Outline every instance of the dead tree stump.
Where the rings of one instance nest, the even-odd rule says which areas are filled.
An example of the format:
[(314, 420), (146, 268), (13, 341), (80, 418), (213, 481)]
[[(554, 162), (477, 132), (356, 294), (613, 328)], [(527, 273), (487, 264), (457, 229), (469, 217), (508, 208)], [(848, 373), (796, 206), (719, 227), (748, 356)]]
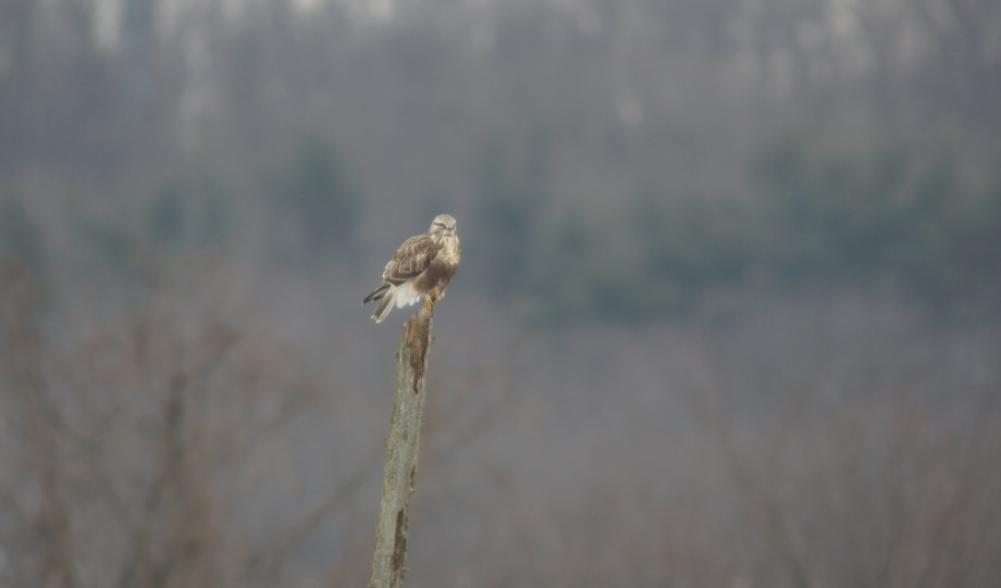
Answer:
[(386, 444), (383, 480), (369, 588), (396, 588), (401, 586), (406, 569), (407, 537), (409, 498), (413, 491), (416, 474), (425, 390), (425, 377), (431, 340), (432, 304), (424, 304), (415, 316), (411, 317), (404, 326), (397, 358), (394, 402)]

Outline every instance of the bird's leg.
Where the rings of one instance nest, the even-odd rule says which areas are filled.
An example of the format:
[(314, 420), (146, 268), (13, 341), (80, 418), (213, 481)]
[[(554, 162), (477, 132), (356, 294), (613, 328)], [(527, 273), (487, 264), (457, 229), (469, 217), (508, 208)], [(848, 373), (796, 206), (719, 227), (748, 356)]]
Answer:
[(417, 314), (417, 321), (428, 321), (433, 314), (437, 297), (434, 291), (432, 291), (425, 296), (421, 308)]
[(443, 296), (443, 292), (440, 288), (435, 288), (429, 292), (425, 299), (425, 305), (429, 307), (429, 310), (432, 309)]

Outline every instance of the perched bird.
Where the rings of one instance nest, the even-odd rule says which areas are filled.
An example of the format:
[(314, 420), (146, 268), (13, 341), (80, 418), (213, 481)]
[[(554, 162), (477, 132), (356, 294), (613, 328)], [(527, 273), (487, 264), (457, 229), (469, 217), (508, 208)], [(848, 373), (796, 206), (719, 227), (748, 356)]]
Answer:
[(380, 286), (363, 299), (363, 305), (372, 302), (380, 302), (371, 318), (380, 324), (394, 307), (401, 308), (423, 301), (432, 305), (443, 297), (445, 289), (457, 270), (461, 255), (461, 247), (454, 217), (448, 214), (440, 214), (434, 218), (427, 233), (411, 237), (402, 243), (385, 267)]

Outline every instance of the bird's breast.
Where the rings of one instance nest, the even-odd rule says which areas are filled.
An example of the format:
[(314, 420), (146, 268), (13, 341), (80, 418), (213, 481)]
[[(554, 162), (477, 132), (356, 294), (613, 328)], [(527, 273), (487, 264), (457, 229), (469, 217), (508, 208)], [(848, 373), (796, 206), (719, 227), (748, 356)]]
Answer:
[(437, 289), (443, 289), (451, 279), (455, 273), (457, 266), (438, 256), (420, 276), (416, 285), (418, 290), (424, 292)]
[(459, 264), (461, 253), (461, 249), (458, 236), (454, 236), (445, 240), (441, 251), (438, 256), (444, 263), (455, 266)]

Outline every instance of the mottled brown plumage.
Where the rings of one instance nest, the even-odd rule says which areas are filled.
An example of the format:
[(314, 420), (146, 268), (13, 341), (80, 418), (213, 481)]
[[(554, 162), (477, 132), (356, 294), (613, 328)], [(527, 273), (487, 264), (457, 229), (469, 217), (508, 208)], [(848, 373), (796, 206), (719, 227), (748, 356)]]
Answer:
[(398, 308), (411, 305), (422, 300), (433, 304), (443, 296), (445, 289), (455, 273), (461, 259), (461, 246), (456, 227), (456, 221), (451, 215), (443, 214), (435, 217), (428, 232), (408, 239), (398, 248), (393, 257), (386, 265), (382, 275), (383, 283), (363, 300), (363, 304), (375, 301), (380, 302), (372, 316), (377, 323), (382, 322), (394, 306)]

